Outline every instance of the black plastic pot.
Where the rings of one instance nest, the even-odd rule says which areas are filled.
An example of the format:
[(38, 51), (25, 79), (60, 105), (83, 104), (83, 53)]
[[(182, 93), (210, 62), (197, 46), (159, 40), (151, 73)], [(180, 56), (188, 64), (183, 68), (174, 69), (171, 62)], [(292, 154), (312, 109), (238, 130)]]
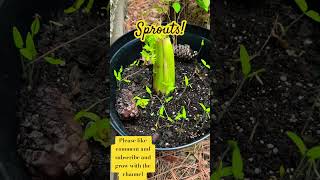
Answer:
[[(116, 95), (117, 83), (115, 78), (113, 74), (113, 69), (119, 69), (121, 66), (126, 67), (141, 56), (140, 53), (142, 49), (143, 44), (140, 40), (135, 38), (133, 34), (134, 31), (131, 31), (121, 37), (111, 46), (111, 50), (110, 57), (111, 57), (110, 64), (110, 83), (111, 87), (110, 92), (110, 109), (111, 125), (120, 135), (125, 136), (129, 135), (120, 119), (115, 107), (116, 99)], [(200, 49), (202, 39), (204, 40), (205, 44), (199, 56), (204, 59), (209, 59), (209, 54), (211, 44), (210, 35), (210, 31), (206, 29), (196, 26), (191, 25), (187, 25), (186, 30), (184, 35), (178, 38), (178, 43), (182, 44), (186, 44), (190, 45), (192, 49), (196, 50)], [(156, 147), (156, 150), (176, 150), (188, 147), (201, 141), (207, 138), (211, 134), (207, 134), (199, 139), (191, 143), (182, 145), (177, 147), (170, 148), (166, 148)]]

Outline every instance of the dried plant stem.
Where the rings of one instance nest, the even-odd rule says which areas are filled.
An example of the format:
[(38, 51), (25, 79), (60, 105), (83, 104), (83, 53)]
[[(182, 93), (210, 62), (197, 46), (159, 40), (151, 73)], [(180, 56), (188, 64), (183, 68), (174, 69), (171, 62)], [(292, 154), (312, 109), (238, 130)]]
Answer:
[(286, 32), (297, 22), (305, 15), (304, 13), (300, 15), (293, 21), (285, 28), (285, 32)]
[(217, 123), (219, 123), (223, 117), (224, 115), (227, 111), (228, 107), (232, 104), (236, 97), (238, 97), (241, 92), (242, 89), (247, 79), (248, 78), (243, 78), (239, 86), (234, 94), (228, 103), (223, 109), (221, 113), (219, 113)]
[(34, 60), (27, 64), (30, 65), (28, 64), (33, 64), (41, 60), (45, 57), (51, 54), (57, 50), (67, 45), (84, 37), (100, 28), (106, 25), (104, 22), (103, 24), (99, 25), (92, 29), (72, 39), (57, 46), (43, 54)]

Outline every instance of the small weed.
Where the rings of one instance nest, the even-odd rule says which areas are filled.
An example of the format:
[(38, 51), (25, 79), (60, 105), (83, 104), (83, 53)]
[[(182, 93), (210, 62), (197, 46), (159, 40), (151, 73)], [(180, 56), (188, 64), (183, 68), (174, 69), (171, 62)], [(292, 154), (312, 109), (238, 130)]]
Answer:
[(146, 107), (149, 103), (150, 99), (139, 98), (141, 97), (138, 96), (136, 96), (132, 99), (136, 100), (136, 106), (143, 108), (143, 109), (146, 108)]
[(176, 117), (175, 118), (176, 121), (181, 119), (185, 119), (186, 120), (187, 119), (187, 115), (186, 110), (184, 106), (183, 105), (180, 111), (181, 112), (178, 112)]
[[(13, 27), (12, 31), (14, 43), (17, 49), (19, 49), (21, 59), (23, 75), (23, 78), (28, 80), (28, 87), (32, 89), (32, 85), (33, 73), (34, 66), (33, 62), (34, 62), (36, 58), (38, 53), (34, 42), (34, 38), (38, 33), (40, 29), (40, 24), (39, 15), (35, 15), (35, 17), (30, 27), (30, 32), (28, 32), (24, 42), (22, 35), (16, 26)], [(62, 59), (58, 58), (55, 58), (52, 53), (52, 55), (44, 57), (45, 61), (50, 64), (57, 65), (65, 65), (65, 63)]]
[(320, 22), (320, 14), (317, 12), (313, 10), (309, 10), (309, 8), (307, 2), (304, 0), (295, 0), (296, 3), (302, 12), (307, 16), (317, 22)]
[(118, 83), (124, 82), (128, 83), (132, 82), (130, 80), (122, 78), (123, 66), (121, 66), (119, 70), (119, 71), (114, 70), (114, 75)]
[(318, 178), (320, 178), (320, 174), (318, 170), (319, 166), (318, 168), (317, 162), (320, 158), (320, 145), (312, 147), (313, 148), (308, 149), (302, 139), (296, 134), (290, 131), (285, 132), (289, 138), (293, 141), (298, 148), (302, 158), (297, 168), (296, 169), (294, 176), (295, 179), (299, 179), (301, 175), (305, 174), (304, 175), (306, 179), (315, 179), (314, 174)]
[(228, 141), (228, 143), (232, 150), (232, 166), (228, 166), (224, 167), (223, 166), (222, 162), (219, 163), (219, 167), (214, 171), (211, 177), (211, 180), (219, 180), (224, 177), (232, 176), (236, 179), (239, 180), (244, 178), (243, 167), (243, 162), (242, 157), (240, 152), (240, 148), (238, 147), (237, 142), (233, 141)]
[(108, 118), (101, 118), (96, 114), (91, 112), (83, 111), (79, 111), (75, 116), (74, 118), (77, 122), (82, 123), (83, 121), (83, 119), (89, 120), (89, 122), (87, 122), (86, 128), (84, 132), (84, 139), (87, 140), (92, 138), (94, 140), (100, 143), (102, 146), (107, 147), (110, 145), (110, 137), (111, 130), (109, 120)]
[(201, 59), (202, 64), (207, 68), (210, 69), (212, 67), (208, 64), (207, 63), (204, 59), (203, 59)]
[(208, 117), (209, 119), (210, 117), (210, 107), (206, 107), (203, 103), (199, 103), (199, 104), (202, 108), (204, 112), (204, 114), (205, 112)]

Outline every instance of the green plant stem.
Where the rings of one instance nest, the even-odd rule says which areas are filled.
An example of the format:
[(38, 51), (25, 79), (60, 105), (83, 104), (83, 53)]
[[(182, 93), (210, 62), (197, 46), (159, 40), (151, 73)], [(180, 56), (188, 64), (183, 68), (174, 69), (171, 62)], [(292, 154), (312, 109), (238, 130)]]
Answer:
[(67, 45), (84, 37), (100, 28), (105, 26), (106, 24), (107, 23), (102, 23), (104, 24), (99, 25), (92, 29), (72, 39), (57, 46), (43, 54), (34, 60), (29, 63), (28, 64), (28, 65), (31, 64), (35, 63), (42, 60), (45, 57), (51, 54), (57, 50)]
[(239, 86), (234, 94), (228, 103), (223, 109), (221, 113), (219, 114), (217, 122), (218, 123), (220, 122), (226, 112), (227, 112), (228, 106), (229, 108), (235, 99), (240, 93), (247, 79), (248, 78), (243, 78)]

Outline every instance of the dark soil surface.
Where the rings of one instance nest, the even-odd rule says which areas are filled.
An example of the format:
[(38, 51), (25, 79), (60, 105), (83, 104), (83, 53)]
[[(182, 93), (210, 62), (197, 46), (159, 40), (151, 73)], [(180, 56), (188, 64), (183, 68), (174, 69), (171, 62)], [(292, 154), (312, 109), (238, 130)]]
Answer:
[[(129, 90), (133, 96), (138, 96), (142, 98), (150, 99), (149, 103), (144, 109), (139, 107), (139, 115), (135, 119), (123, 120), (124, 125), (130, 135), (152, 135), (157, 137), (156, 145), (163, 148), (174, 147), (185, 145), (199, 139), (210, 132), (210, 124), (209, 117), (204, 112), (199, 103), (202, 103), (208, 107), (210, 103), (210, 87), (209, 72), (207, 68), (200, 63), (191, 63), (196, 59), (186, 62), (180, 62), (176, 59), (176, 90), (168, 97), (172, 96), (173, 98), (170, 102), (165, 103), (166, 96), (157, 95), (154, 91), (151, 98), (146, 91), (146, 85), (152, 90), (152, 66), (148, 67), (140, 65), (141, 66), (134, 66), (124, 69), (123, 77), (128, 77), (127, 79), (131, 81), (130, 83), (121, 83), (120, 88), (117, 93), (118, 98), (123, 95), (119, 93), (124, 89)], [(175, 120), (175, 118), (184, 105), (188, 119)], [(162, 104), (164, 104), (165, 110), (164, 116), (162, 119), (158, 113)], [(186, 88), (184, 76), (188, 76), (190, 86)], [(167, 118), (166, 113), (172, 118), (174, 122), (169, 121)]]
[[(303, 138), (309, 148), (320, 143), (319, 85), (320, 59), (320, 24), (307, 17), (304, 17), (289, 29), (280, 42), (277, 38), (272, 37), (265, 47), (258, 56), (251, 61), (253, 71), (263, 68), (266, 70), (260, 75), (263, 85), (255, 78), (245, 83), (240, 94), (231, 104), (220, 122), (212, 120), (211, 144), (212, 161), (215, 168), (227, 148), (227, 140), (236, 140), (239, 145), (244, 162), (244, 174), (247, 179), (263, 180), (275, 177), (279, 178), (279, 169), (282, 164), (287, 172), (284, 179), (290, 179), (300, 160), (299, 150), (287, 136), (285, 131), (293, 131)], [(295, 4), (290, 4), (286, 1), (274, 0), (272, 1), (250, 1), (233, 1), (215, 2), (215, 8), (212, 24), (212, 29), (214, 46), (212, 53), (216, 67), (216, 72), (213, 85), (214, 97), (213, 101), (218, 108), (217, 112), (221, 112), (221, 108), (229, 101), (239, 86), (242, 79), (241, 68), (239, 61), (239, 44), (244, 44), (251, 56), (260, 50), (270, 33), (277, 16), (279, 22), (285, 27), (297, 18), (301, 13)], [(223, 158), (224, 165), (230, 165), (232, 152), (228, 151)]]
[[(21, 89), (20, 96), (20, 103), (19, 116), (22, 122), (26, 119), (32, 119), (32, 115), (38, 112), (25, 113), (29, 106), (32, 106), (30, 99), (33, 97), (32, 95), (39, 86), (44, 87), (56, 88), (64, 95), (66, 96), (71, 103), (72, 112), (74, 113), (87, 108), (95, 103), (100, 102), (93, 107), (90, 111), (95, 113), (102, 117), (109, 116), (108, 106), (109, 80), (107, 77), (107, 73), (109, 66), (107, 55), (109, 44), (109, 19), (106, 11), (97, 7), (91, 11), (94, 12), (89, 15), (79, 12), (69, 15), (59, 13), (58, 17), (54, 18), (53, 23), (47, 22), (41, 26), (37, 45), (39, 54), (42, 54), (55, 47), (74, 38), (100, 25), (104, 25), (96, 30), (76, 41), (65, 46), (54, 52), (54, 56), (63, 59), (67, 64), (63, 66), (58, 66), (49, 64), (41, 61), (35, 64), (34, 69), (34, 74), (32, 90), (28, 91), (26, 86)], [(91, 152), (91, 162), (92, 166), (91, 173), (83, 179), (109, 179), (109, 149), (102, 146), (98, 143), (89, 141), (89, 148)]]

